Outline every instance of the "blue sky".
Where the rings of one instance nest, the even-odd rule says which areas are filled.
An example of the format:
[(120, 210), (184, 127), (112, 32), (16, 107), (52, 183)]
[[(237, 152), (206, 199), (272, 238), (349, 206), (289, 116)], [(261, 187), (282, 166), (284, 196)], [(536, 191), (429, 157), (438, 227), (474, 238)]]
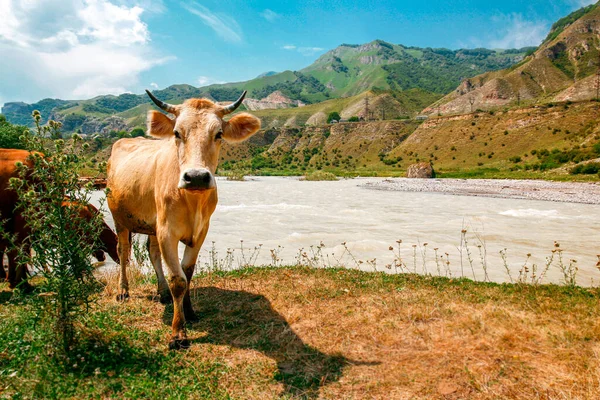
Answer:
[(0, 100), (0, 104), (9, 101), (33, 102), (46, 97), (69, 99), (89, 98), (99, 94), (140, 93), (146, 88), (163, 88), (180, 82), (200, 87), (212, 83), (248, 80), (266, 71), (298, 70), (309, 65), (320, 55), (342, 43), (364, 43), (377, 39), (410, 46), (460, 48), (464, 47), (513, 48), (539, 44), (555, 20), (594, 1), (576, 0), (485, 1), (467, 0), (450, 1), (432, 0), (425, 2), (380, 0), (294, 1), (227, 0), (179, 1), (153, 0), (40, 0), (36, 2), (0, 0)]

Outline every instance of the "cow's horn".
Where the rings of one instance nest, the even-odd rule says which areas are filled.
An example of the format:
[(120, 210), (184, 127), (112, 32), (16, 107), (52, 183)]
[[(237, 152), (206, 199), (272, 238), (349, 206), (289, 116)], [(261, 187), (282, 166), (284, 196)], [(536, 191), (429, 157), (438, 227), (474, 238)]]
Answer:
[(242, 103), (248, 91), (244, 91), (240, 97), (233, 103), (227, 106), (223, 107), (224, 114), (228, 114), (236, 110)]
[(176, 113), (177, 109), (177, 107), (173, 105), (161, 101), (154, 96), (150, 91), (146, 89), (145, 91), (151, 99), (158, 107), (167, 112), (172, 113)]

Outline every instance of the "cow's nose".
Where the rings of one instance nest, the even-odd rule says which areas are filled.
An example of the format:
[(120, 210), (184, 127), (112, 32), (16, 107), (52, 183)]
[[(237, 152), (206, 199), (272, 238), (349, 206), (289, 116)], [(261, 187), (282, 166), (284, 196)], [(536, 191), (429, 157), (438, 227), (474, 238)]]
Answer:
[(189, 169), (184, 171), (181, 177), (179, 188), (191, 190), (204, 190), (209, 189), (213, 187), (213, 177), (210, 171), (203, 169)]

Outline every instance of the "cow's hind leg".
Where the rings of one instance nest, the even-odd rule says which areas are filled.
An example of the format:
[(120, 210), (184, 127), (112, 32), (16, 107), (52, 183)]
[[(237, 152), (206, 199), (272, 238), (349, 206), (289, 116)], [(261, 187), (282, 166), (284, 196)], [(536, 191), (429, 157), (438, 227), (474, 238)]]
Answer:
[(130, 261), (131, 247), (131, 232), (122, 226), (116, 225), (118, 240), (118, 250), (120, 261), (119, 293), (116, 297), (118, 301), (123, 301), (129, 298), (129, 291), (127, 275), (127, 269)]
[(151, 262), (155, 271), (157, 277), (158, 285), (158, 295), (161, 303), (167, 304), (172, 302), (172, 296), (163, 271), (162, 264), (160, 249), (156, 236), (148, 235), (147, 247)]
[[(27, 293), (31, 292), (33, 288), (27, 280), (28, 275), (27, 262), (19, 257), (19, 249), (13, 249), (8, 252), (8, 264), (9, 262), (8, 275), (9, 287), (12, 289), (17, 288)], [(25, 252), (30, 252), (30, 247), (26, 245), (21, 248)]]
[(168, 347), (171, 349), (180, 349), (190, 347), (185, 328), (185, 316), (183, 306), (183, 299), (188, 287), (187, 279), (179, 263), (178, 254), (178, 240), (169, 236), (168, 229), (164, 229), (163, 232), (158, 231), (157, 236), (162, 256), (169, 273), (169, 286), (173, 299), (173, 308), (172, 337)]
[(7, 277), (6, 272), (4, 268), (4, 256), (6, 248), (2, 245), (0, 245), (0, 282), (1, 282), (5, 281)]

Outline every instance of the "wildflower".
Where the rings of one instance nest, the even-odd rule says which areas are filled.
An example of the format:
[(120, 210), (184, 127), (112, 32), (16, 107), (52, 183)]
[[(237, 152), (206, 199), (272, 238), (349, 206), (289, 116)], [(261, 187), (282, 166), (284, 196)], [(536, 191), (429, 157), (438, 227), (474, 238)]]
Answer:
[(392, 251), (393, 251), (394, 248), (391, 246), (389, 246), (389, 250)]

